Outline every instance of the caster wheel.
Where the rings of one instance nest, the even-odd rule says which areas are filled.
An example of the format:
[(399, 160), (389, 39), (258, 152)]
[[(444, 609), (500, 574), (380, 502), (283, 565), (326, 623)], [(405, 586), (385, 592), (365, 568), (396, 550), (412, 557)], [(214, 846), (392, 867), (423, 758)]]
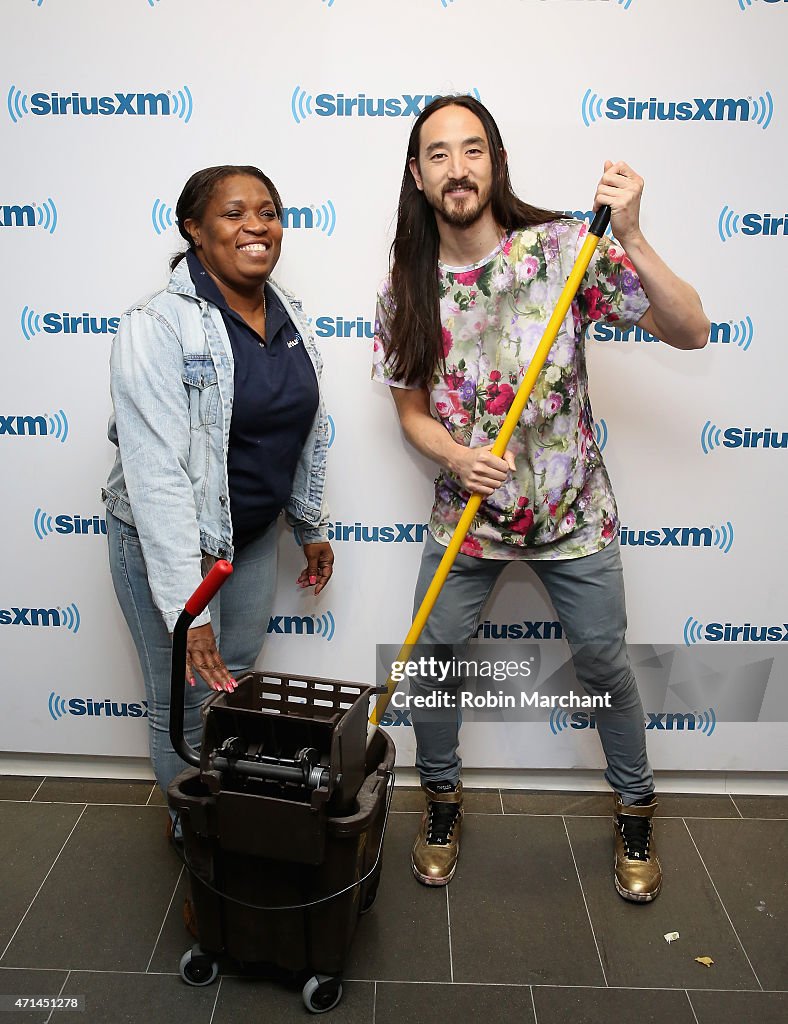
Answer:
[(211, 960), (209, 956), (193, 950), (187, 950), (181, 959), (179, 966), (179, 972), (182, 979), (191, 986), (200, 987), (212, 984), (217, 978), (219, 969), (217, 961)]
[(304, 1004), (309, 1011), (315, 1013), (323, 1013), (331, 1010), (338, 1005), (342, 997), (342, 987), (340, 979), (327, 976), (315, 975), (310, 978), (304, 986), (302, 993)]

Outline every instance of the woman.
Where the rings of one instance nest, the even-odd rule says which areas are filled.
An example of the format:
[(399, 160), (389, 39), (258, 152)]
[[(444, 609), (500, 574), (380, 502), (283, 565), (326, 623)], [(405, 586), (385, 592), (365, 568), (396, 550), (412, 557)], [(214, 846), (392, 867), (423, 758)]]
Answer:
[(211, 689), (233, 691), (237, 674), (253, 667), (265, 637), (275, 587), (277, 554), (275, 521), (283, 509), (301, 542), (307, 563), (296, 583), (319, 594), (332, 575), (333, 554), (327, 539), (328, 512), (323, 499), (328, 429), (318, 383), (322, 365), (299, 301), (269, 279), (280, 255), (283, 231), (281, 198), (270, 179), (254, 166), (218, 166), (196, 172), (186, 184), (176, 206), (179, 229), (189, 248), (172, 259), (169, 287), (123, 315), (112, 347), (110, 440), (119, 448), (103, 497), (106, 506), (111, 571), (115, 590), (139, 655), (147, 692), (151, 759), (162, 792), (183, 767), (168, 737), (171, 635), (181, 608), (217, 557), (233, 560), (234, 574), (188, 632), (185, 736), (192, 746), (200, 745), (200, 706), (206, 694), (196, 675)]

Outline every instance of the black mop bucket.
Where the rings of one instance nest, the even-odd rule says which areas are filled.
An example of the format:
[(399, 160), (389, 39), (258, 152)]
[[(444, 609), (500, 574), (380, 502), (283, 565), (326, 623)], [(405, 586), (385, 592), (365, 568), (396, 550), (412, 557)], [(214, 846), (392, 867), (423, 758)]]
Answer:
[(218, 976), (218, 956), (225, 955), (244, 965), (266, 965), (309, 976), (303, 990), (304, 1004), (315, 1013), (333, 1008), (342, 997), (341, 979), (360, 914), (372, 907), (380, 878), (382, 845), (393, 783), (394, 744), (382, 731), (366, 746), (367, 708), (372, 686), (312, 677), (252, 672), (242, 677), (234, 693), (218, 692), (205, 703), (202, 752), (196, 753), (183, 738), (186, 630), (229, 574), (227, 564), (219, 561), (182, 612), (174, 633), (170, 737), (179, 755), (193, 766), (170, 783), (167, 802), (180, 816), (184, 852), (200, 940), (181, 960), (180, 975), (190, 985), (208, 985)]

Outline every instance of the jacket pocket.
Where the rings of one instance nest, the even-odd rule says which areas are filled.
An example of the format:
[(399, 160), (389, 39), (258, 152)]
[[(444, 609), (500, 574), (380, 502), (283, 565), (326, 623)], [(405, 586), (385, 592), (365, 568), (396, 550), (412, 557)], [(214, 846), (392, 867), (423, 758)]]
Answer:
[(189, 399), (190, 421), (192, 430), (217, 423), (219, 392), (217, 376), (213, 361), (210, 355), (184, 355), (183, 381)]

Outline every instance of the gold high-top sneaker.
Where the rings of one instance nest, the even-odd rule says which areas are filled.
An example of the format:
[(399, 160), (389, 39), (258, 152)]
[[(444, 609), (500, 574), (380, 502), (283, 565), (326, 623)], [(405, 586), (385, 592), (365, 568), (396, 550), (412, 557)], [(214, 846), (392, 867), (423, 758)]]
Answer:
[(617, 793), (613, 820), (615, 840), (615, 885), (618, 892), (624, 899), (635, 902), (646, 902), (654, 900), (660, 892), (662, 883), (662, 872), (653, 837), (653, 817), (658, 805), (653, 795), (649, 804), (624, 805)]
[(416, 878), (425, 885), (434, 886), (446, 885), (454, 875), (459, 855), (460, 837), (463, 812), (462, 782), (458, 782), (455, 791), (444, 792), (433, 790), (426, 785), (422, 786), (427, 798), (427, 807), (422, 817), (420, 828), (412, 852), (412, 869)]

